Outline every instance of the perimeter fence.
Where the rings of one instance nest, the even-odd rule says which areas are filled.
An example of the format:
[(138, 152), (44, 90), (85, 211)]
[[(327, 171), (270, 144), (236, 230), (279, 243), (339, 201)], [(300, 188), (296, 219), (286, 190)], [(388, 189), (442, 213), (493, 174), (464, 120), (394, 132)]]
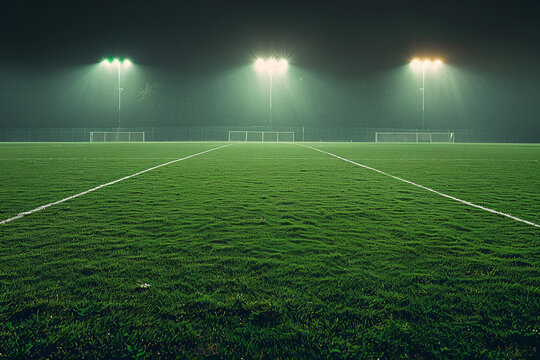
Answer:
[(294, 132), (296, 142), (375, 142), (375, 132), (454, 132), (455, 142), (466, 143), (540, 143), (540, 131), (477, 131), (446, 129), (409, 129), (358, 127), (275, 127), (271, 128), (256, 126), (193, 126), (191, 127), (163, 127), (115, 128), (0, 128), (0, 142), (90, 142), (90, 132), (114, 132), (118, 131), (145, 132), (145, 141), (227, 141), (229, 131), (273, 131)]

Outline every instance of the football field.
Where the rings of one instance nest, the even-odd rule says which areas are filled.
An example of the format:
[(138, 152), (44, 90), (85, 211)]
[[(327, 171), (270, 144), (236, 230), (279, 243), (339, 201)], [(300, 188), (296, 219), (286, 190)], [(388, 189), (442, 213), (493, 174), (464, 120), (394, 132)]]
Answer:
[(0, 143), (0, 358), (154, 358), (198, 357), (233, 358), (453, 358), (478, 356), (484, 358), (532, 358), (538, 355), (540, 320), (540, 145), (510, 144), (239, 143)]

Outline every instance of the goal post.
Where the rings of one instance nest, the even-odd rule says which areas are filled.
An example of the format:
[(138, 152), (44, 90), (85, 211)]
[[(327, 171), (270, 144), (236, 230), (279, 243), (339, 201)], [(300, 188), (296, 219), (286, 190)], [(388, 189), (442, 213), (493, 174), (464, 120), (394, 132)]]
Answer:
[(294, 132), (284, 132), (262, 131), (229, 131), (228, 136), (228, 141), (231, 142), (235, 141), (236, 142), (294, 142)]
[(90, 132), (90, 142), (145, 142), (145, 132)]
[(453, 132), (375, 132), (375, 143), (388, 142), (417, 143), (455, 143), (455, 136)]

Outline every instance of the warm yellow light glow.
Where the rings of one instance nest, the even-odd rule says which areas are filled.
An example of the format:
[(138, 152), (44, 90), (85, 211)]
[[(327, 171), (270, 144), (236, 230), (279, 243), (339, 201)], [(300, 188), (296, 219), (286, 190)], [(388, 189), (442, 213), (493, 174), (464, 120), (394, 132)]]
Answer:
[(439, 67), (443, 64), (443, 60), (439, 59), (432, 60), (428, 58), (413, 58), (410, 63), (411, 67), (415, 70), (420, 70), (424, 71), (428, 69), (429, 68), (435, 67), (435, 68)]
[(414, 58), (411, 62), (410, 64), (413, 69), (415, 70), (419, 70), (421, 67), (421, 63), (420, 59), (416, 58)]

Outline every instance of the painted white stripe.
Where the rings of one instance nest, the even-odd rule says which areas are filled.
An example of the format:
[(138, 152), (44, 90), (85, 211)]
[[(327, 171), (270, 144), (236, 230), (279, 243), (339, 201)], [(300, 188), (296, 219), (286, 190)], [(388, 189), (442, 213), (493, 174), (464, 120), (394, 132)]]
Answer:
[[(463, 158), (441, 159), (411, 158), (364, 158), (360, 159), (350, 159), (356, 161), (398, 161), (403, 162), (408, 161), (415, 162), (419, 161), (426, 162), (465, 162), (463, 161), (471, 162), (475, 161), (484, 162), (532, 162), (537, 163), (539, 160), (534, 159), (485, 159), (481, 158), (467, 159)], [(147, 160), (169, 160), (176, 159), (173, 157), (144, 157), (140, 158), (128, 157), (118, 158), (106, 157), (78, 158), (80, 157), (68, 158), (59, 157), (57, 158), (25, 158), (15, 157), (13, 158), (0, 158), (0, 161), (79, 161), (88, 160), (111, 161), (126, 160), (130, 161)], [(248, 159), (243, 160), (307, 160), (317, 159), (313, 157), (251, 157)], [(220, 161), (238, 161), (235, 159), (220, 159)], [(322, 157), (318, 159), (326, 158), (328, 157)]]
[(31, 161), (43, 161), (48, 160), (46, 161), (62, 160), (60, 161), (68, 160), (72, 161), (93, 160), (134, 160), (132, 161), (141, 160), (168, 160), (177, 159), (174, 157), (141, 157), (143, 158), (127, 157), (78, 157), (69, 158), (63, 157), (53, 157), (55, 158), (50, 157), (46, 158), (42, 157), (36, 157), (34, 158), (0, 158), (1, 161), (6, 161), (13, 160), (22, 161), (26, 160)]
[(78, 197), (89, 193), (107, 186), (115, 184), (122, 181), (165, 166), (181, 161), (200, 155), (225, 147), (229, 146), (232, 144), (228, 144), (207, 150), (171, 161), (161, 164), (122, 178), (98, 186), (55, 202), (50, 203), (28, 211), (20, 213), (14, 217), (10, 218), (0, 221), (0, 225), (8, 223), (12, 221), (45, 209), (51, 206), (59, 204)]
[(398, 180), (412, 185), (431, 192), (444, 197), (467, 205), (473, 207), (492, 213), (506, 217), (516, 221), (520, 222), (540, 228), (540, 225), (533, 222), (522, 219), (509, 214), (504, 213), (493, 209), (488, 208), (442, 193), (438, 191), (422, 185), (420, 185), (408, 180), (400, 178), (377, 169), (367, 166), (325, 151), (307, 145), (299, 144), (298, 145), (323, 153), (364, 168)]

